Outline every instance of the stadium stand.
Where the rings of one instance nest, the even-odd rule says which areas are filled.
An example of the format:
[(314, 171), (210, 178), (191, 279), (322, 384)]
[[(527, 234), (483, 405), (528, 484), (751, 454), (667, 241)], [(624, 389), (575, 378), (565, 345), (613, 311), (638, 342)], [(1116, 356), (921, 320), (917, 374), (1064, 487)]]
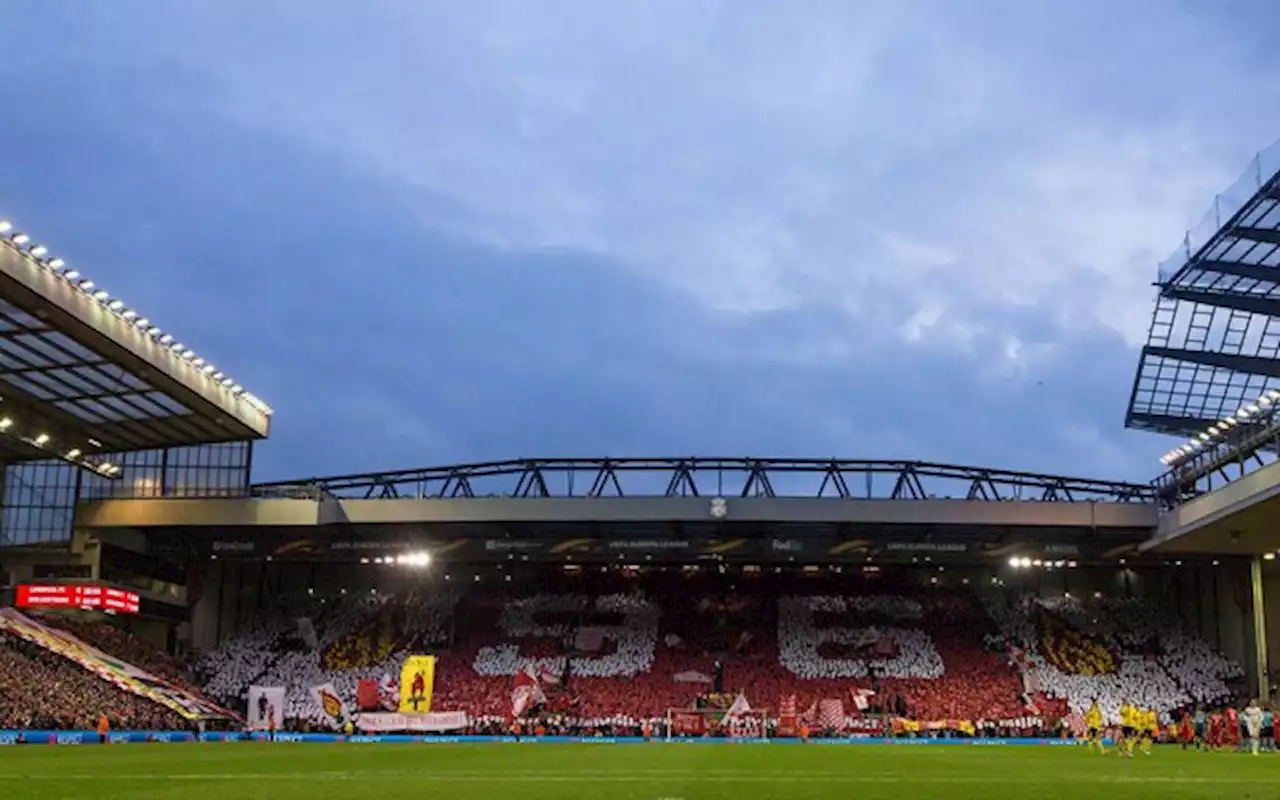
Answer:
[(1185, 633), (1173, 615), (1155, 604), (1132, 599), (1058, 597), (1051, 599), (991, 592), (982, 597), (987, 610), (1000, 632), (987, 637), (988, 644), (1017, 650), (1030, 687), (1048, 698), (1064, 701), (1070, 710), (1081, 714), (1096, 699), (1109, 721), (1118, 722), (1120, 705), (1126, 701), (1158, 710), (1168, 722), (1175, 710), (1197, 704), (1208, 705), (1226, 700), (1233, 694), (1228, 683), (1243, 676), (1242, 668), (1214, 651), (1206, 642)]
[(114, 728), (150, 730), (176, 730), (185, 728), (183, 720), (168, 709), (121, 690), (68, 660), (29, 643), (0, 634), (0, 728), (14, 729), (35, 728), (58, 730), (95, 728), (99, 715), (106, 715)]
[[(825, 700), (840, 700), (849, 726), (865, 713), (885, 711), (919, 719), (1016, 720), (1081, 711), (1096, 696), (1112, 714), (1123, 697), (1167, 712), (1193, 702), (1212, 702), (1228, 695), (1227, 682), (1241, 671), (1202, 642), (1180, 632), (1175, 621), (1136, 601), (1051, 600), (915, 586), (871, 586), (814, 579), (746, 579), (731, 588), (714, 581), (668, 576), (626, 580), (612, 575), (548, 576), (520, 591), (479, 591), (432, 606), (374, 598), (317, 605), (313, 615), (319, 652), (299, 646), (289, 618), (269, 620), (234, 637), (202, 662), (210, 693), (227, 702), (242, 700), (250, 683), (287, 686), (290, 717), (315, 721), (321, 717), (305, 687), (329, 680), (351, 697), (357, 680), (394, 675), (397, 660), (427, 640), (439, 643), (435, 708), (464, 709), (480, 721), (501, 720), (509, 713), (513, 675), (530, 665), (552, 683), (549, 707), (583, 722), (628, 724), (662, 717), (669, 708), (689, 708), (710, 689), (745, 693), (756, 708), (775, 708), (790, 694), (808, 710)], [(1007, 656), (1012, 643), (1028, 647), (1024, 661)], [(858, 710), (850, 692), (862, 688), (868, 708)], [(719, 687), (710, 686), (716, 661), (724, 664)], [(1056, 644), (1046, 645), (1044, 635), (1051, 618)], [(1064, 651), (1047, 657), (1050, 645)]]
[[(61, 618), (55, 622), (103, 650), (176, 681), (201, 682), (207, 696), (243, 710), (250, 685), (284, 686), (289, 724), (307, 726), (325, 719), (308, 688), (330, 682), (351, 702), (359, 680), (394, 680), (403, 657), (419, 651), (438, 654), (434, 709), (468, 711), (473, 730), (500, 729), (509, 716), (514, 675), (530, 667), (544, 680), (550, 724), (634, 731), (644, 720), (663, 721), (668, 710), (728, 702), (741, 691), (755, 709), (776, 709), (791, 701), (815, 726), (844, 731), (871, 730), (879, 713), (920, 721), (967, 720), (980, 727), (1036, 727), (1083, 711), (1095, 698), (1113, 720), (1123, 700), (1158, 709), (1167, 718), (1177, 708), (1225, 701), (1242, 669), (1180, 629), (1177, 620), (1157, 606), (1131, 599), (1043, 598), (1003, 591), (984, 592), (828, 576), (759, 576), (730, 582), (722, 576), (661, 573), (640, 576), (544, 572), (536, 580), (444, 595), (369, 596), (311, 600), (262, 616), (202, 658), (188, 674), (181, 663), (105, 623)], [(168, 710), (122, 699), (117, 689), (22, 642), (1, 647), (2, 682), (14, 687), (39, 670), (51, 669), (89, 705), (40, 696), (31, 704), (0, 706), (5, 720), (47, 719), (59, 727), (78, 723), (84, 707), (104, 707), (124, 725), (145, 719), (170, 722)]]

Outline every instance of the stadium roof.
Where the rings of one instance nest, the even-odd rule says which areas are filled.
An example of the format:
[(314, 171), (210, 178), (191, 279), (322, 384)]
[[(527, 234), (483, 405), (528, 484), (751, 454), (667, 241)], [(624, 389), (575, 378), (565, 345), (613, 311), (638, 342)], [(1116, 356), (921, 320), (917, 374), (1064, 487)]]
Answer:
[(1270, 388), (1280, 384), (1280, 146), (1278, 142), (1256, 156), (1248, 171), (1228, 190), (1215, 198), (1214, 206), (1173, 255), (1159, 266), (1159, 292), (1146, 345), (1136, 374), (1126, 420), (1127, 427), (1193, 437), (1257, 400)]
[(919, 461), (735, 457), (524, 458), (520, 459), (303, 479), (255, 485), (254, 494), (260, 497), (309, 496), (316, 492), (333, 497), (373, 499), (499, 497), (529, 498), (676, 497), (788, 497), (914, 500), (948, 498), (978, 500), (1030, 500), (1048, 502), (1115, 502), (1154, 503), (1154, 491), (1151, 485)]
[(262, 438), (268, 434), (271, 409), (164, 329), (91, 280), (8, 221), (0, 222), (0, 463), (11, 463), (59, 458), (110, 476), (112, 471), (102, 454)]

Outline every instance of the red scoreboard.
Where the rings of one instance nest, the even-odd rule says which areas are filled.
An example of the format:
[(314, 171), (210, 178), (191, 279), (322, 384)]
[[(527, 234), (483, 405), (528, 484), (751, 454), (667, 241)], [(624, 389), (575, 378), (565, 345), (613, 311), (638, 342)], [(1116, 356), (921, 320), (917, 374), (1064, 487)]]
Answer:
[(139, 611), (139, 597), (138, 593), (92, 584), (60, 584), (52, 585), (20, 584), (16, 591), (16, 603), (17, 608), (40, 609), (74, 609), (107, 611), (137, 615)]

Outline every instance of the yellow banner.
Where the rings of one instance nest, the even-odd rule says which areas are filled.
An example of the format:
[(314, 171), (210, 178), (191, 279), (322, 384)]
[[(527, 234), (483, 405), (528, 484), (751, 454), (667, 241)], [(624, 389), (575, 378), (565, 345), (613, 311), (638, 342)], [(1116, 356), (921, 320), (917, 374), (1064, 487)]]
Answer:
[(434, 681), (435, 656), (417, 655), (407, 657), (403, 665), (399, 685), (400, 695), (398, 709), (399, 713), (430, 713)]

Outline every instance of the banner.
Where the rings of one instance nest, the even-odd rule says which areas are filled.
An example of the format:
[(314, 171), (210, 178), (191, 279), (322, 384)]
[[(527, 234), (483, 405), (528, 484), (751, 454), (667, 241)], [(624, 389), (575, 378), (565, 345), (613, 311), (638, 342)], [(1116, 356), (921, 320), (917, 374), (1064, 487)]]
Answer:
[(284, 720), (285, 688), (278, 687), (251, 686), (249, 690), (248, 717), (248, 723), (250, 728), (255, 730), (282, 729)]
[(776, 735), (782, 737), (792, 737), (797, 735), (798, 727), (797, 698), (793, 693), (782, 697), (779, 702), (778, 712), (779, 716)]
[(216, 718), (239, 720), (239, 716), (203, 698), (100, 651), (67, 632), (46, 626), (12, 608), (0, 608), (0, 631), (32, 643), (74, 662), (83, 668), (123, 690), (144, 697), (167, 707), (187, 720)]
[(378, 711), (382, 709), (382, 696), (378, 682), (371, 679), (360, 679), (357, 683), (356, 707), (359, 712)]
[(702, 736), (706, 730), (706, 722), (704, 717), (701, 713), (693, 712), (675, 712), (672, 716), (672, 732), (678, 735), (691, 736)]
[(467, 727), (468, 719), (466, 712), (461, 711), (414, 714), (386, 713), (371, 713), (361, 714), (359, 718), (359, 728), (365, 732), (409, 731), (416, 732), (441, 732), (461, 729)]
[(323, 712), (326, 718), (334, 729), (341, 729), (348, 720), (349, 716), (347, 709), (332, 683), (311, 687), (311, 694)]
[(402, 668), (400, 683), (400, 700), (398, 708), (399, 713), (430, 713), (434, 681), (435, 656), (415, 655), (406, 658)]

